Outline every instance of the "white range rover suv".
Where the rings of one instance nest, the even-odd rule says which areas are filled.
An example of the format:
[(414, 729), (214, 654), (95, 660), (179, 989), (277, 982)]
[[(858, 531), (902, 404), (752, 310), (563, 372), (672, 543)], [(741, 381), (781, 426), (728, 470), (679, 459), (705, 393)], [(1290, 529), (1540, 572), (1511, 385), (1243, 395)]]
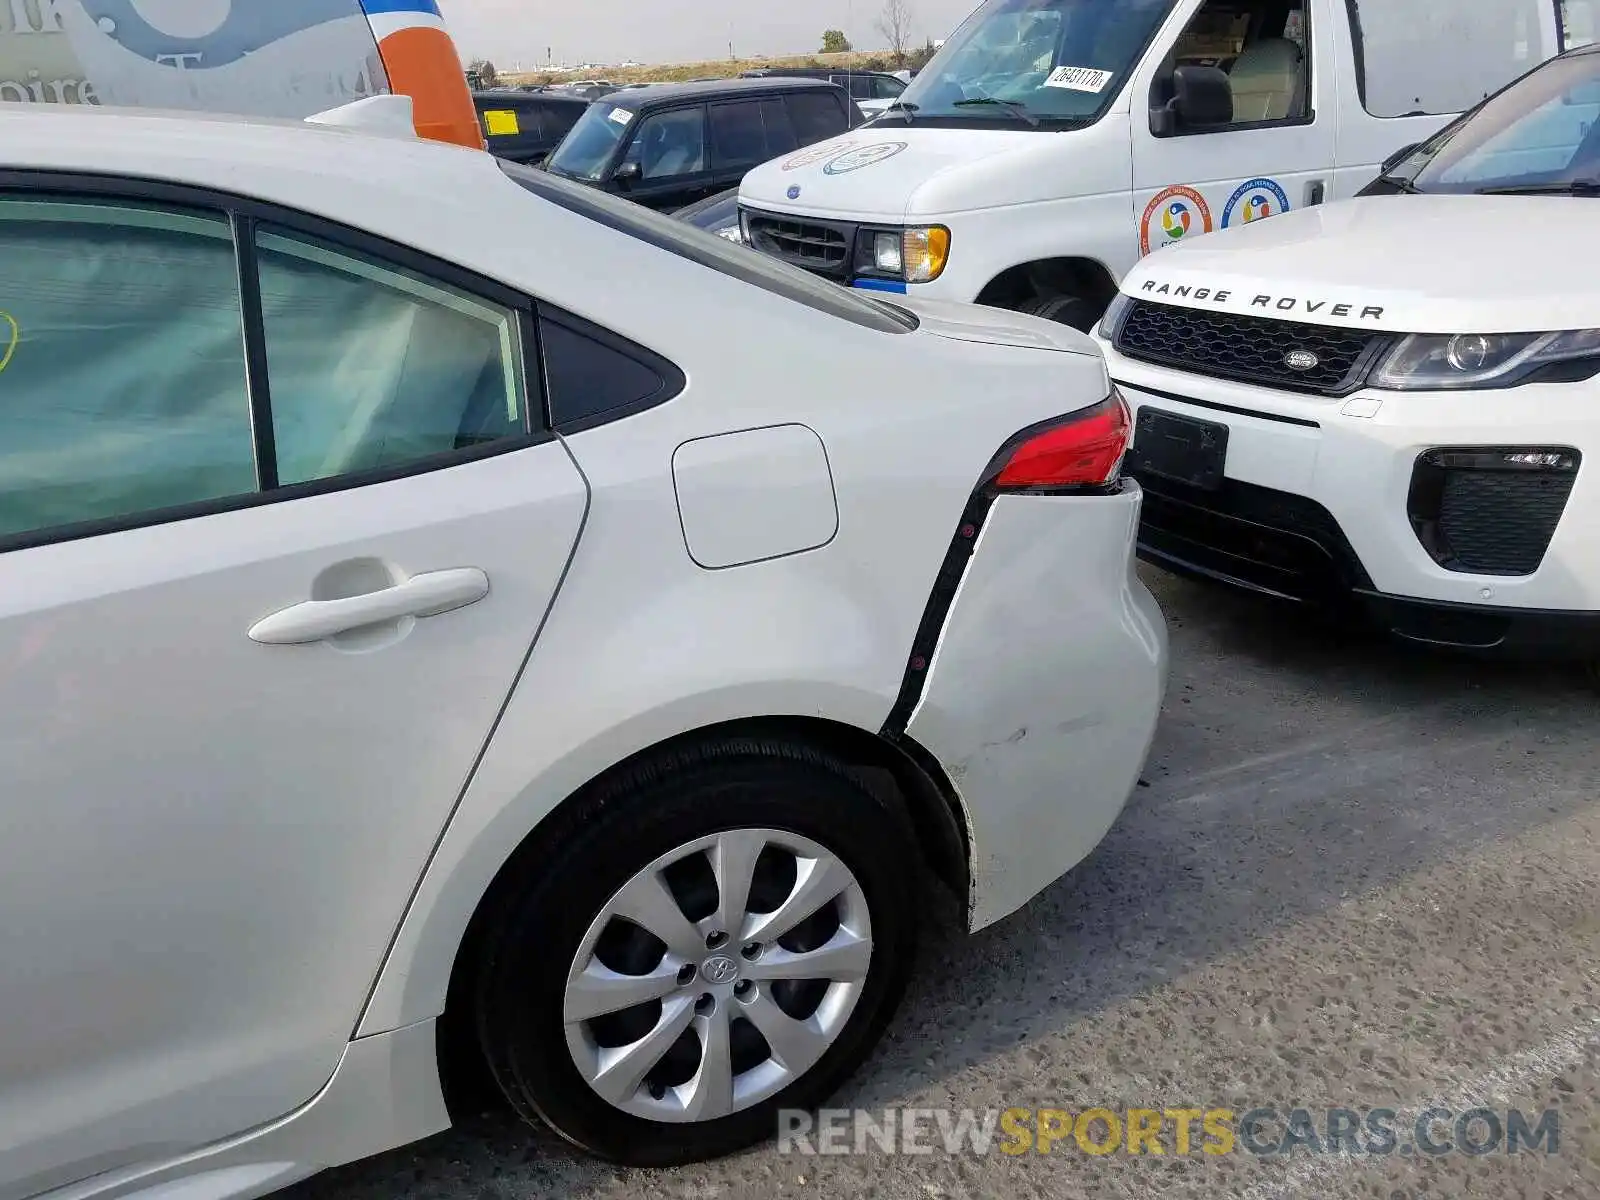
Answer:
[(1140, 555), (1168, 568), (1371, 619), (1402, 639), (1475, 651), (1600, 661), (1600, 485), (1588, 460), (1600, 454), (1600, 250), (1592, 236), (1600, 204), (1600, 48), (1572, 52), (1536, 69), (1421, 146), (1402, 152), (1362, 197), (1224, 231), (1153, 254), (1129, 274), (1097, 334), (1115, 380), (1138, 413), (1128, 469), (1145, 487)]

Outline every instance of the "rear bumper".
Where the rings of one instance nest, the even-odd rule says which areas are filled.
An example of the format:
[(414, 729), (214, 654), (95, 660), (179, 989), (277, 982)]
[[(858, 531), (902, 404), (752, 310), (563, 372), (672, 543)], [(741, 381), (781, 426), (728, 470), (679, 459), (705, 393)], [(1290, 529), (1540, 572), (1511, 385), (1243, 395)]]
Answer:
[(1086, 857), (1109, 831), (1138, 780), (1150, 750), (1165, 690), (1168, 665), (1167, 626), (1159, 608), (1137, 575), (1134, 552), (1142, 492), (1130, 481), (1115, 495), (1100, 497), (1001, 496), (993, 505), (958, 589), (906, 733), (938, 760), (959, 795), (967, 824), (971, 868), (970, 927), (977, 931), (1013, 913)]

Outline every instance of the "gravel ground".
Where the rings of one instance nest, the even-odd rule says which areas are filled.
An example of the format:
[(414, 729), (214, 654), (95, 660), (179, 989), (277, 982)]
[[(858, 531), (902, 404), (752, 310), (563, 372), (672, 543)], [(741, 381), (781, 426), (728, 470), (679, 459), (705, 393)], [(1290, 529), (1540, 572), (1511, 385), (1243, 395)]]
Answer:
[[(824, 1196), (919, 1200), (943, 1197), (1236, 1197), (1240, 1200), (1580, 1199), (1600, 1195), (1600, 886), (1600, 744), (1593, 736), (1600, 699), (1573, 673), (1446, 661), (1335, 634), (1238, 596), (1150, 574), (1173, 630), (1174, 672), (1169, 704), (1146, 780), (1118, 825), (1090, 861), (1019, 915), (969, 940), (946, 913), (927, 938), (909, 999), (881, 1049), (838, 1105), (866, 1108), (1233, 1109), (1313, 1110), (1390, 1108), (1402, 1113), (1394, 1155), (1176, 1155), (1169, 1123), (1164, 1156), (1088, 1155), (1069, 1137), (1048, 1154), (797, 1156), (768, 1146), (728, 1161), (677, 1172), (625, 1172), (575, 1160), (557, 1143), (492, 1112), (428, 1143), (322, 1176), (287, 1194), (294, 1200)], [(1479, 1106), (1559, 1111), (1558, 1153), (1410, 1155), (1412, 1115), (1434, 1103), (1460, 1113)]]

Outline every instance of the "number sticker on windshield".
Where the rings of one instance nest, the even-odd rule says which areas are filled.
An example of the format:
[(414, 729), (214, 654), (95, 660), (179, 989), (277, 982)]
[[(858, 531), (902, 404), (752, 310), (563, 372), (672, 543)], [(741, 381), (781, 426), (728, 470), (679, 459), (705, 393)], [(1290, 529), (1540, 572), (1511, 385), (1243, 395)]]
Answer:
[(609, 119), (621, 125), (628, 125), (632, 119), (634, 114), (630, 111), (620, 107), (612, 108)]
[(1043, 86), (1097, 94), (1104, 90), (1112, 78), (1114, 72), (1079, 66), (1062, 66), (1054, 70), (1045, 82)]

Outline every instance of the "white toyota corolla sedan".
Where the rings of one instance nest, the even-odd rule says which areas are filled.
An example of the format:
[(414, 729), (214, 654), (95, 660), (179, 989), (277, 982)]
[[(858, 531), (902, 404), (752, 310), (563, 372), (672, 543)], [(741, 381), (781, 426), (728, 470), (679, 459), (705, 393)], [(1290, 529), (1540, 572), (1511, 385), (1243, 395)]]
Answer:
[[(974, 930), (1007, 916), (1089, 853), (1116, 819), (1145, 762), (1165, 684), (1166, 625), (1132, 568), (1141, 492), (1119, 476), (1130, 419), (1090, 341), (1063, 327), (984, 309), (892, 306), (815, 280), (675, 221), (464, 149), (363, 129), (18, 107), (0, 113), (0, 1164), (1, 1196), (244, 1197), (446, 1128), (440, 1057), (476, 1055), (516, 1110), (609, 1159), (662, 1165), (728, 1152), (773, 1133), (778, 1109), (818, 1104), (863, 1061), (900, 997), (929, 879), (958, 889)], [(347, 119), (382, 124), (384, 100)]]

